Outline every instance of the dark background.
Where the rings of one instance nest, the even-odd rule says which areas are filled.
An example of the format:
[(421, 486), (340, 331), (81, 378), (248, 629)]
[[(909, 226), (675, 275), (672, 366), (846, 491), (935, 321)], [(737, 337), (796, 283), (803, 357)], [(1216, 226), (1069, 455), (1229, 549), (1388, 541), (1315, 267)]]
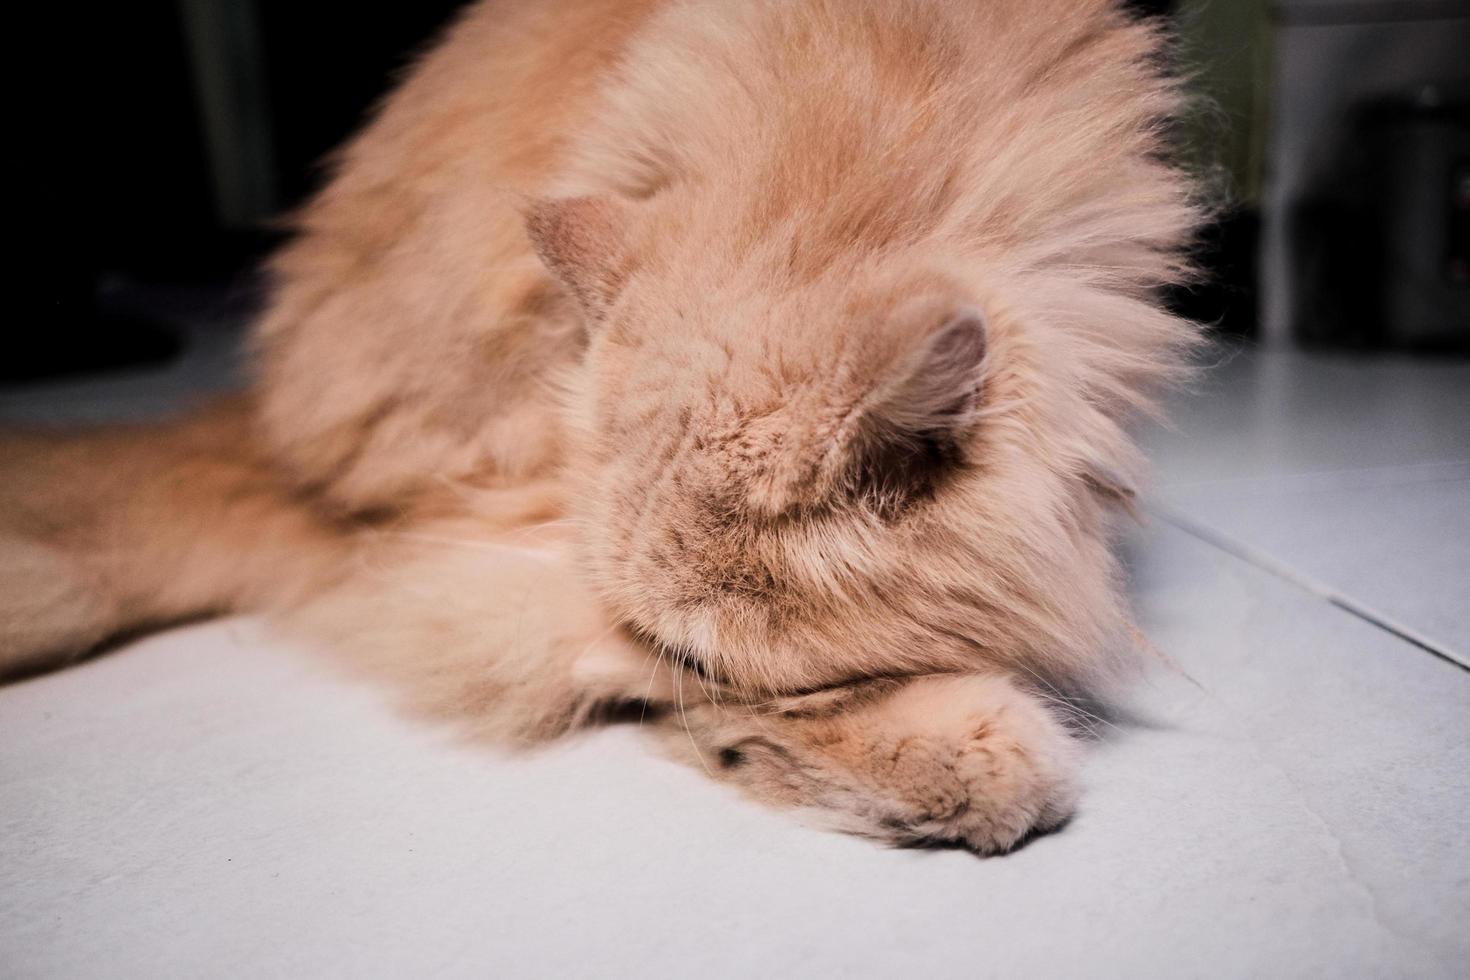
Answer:
[[(47, 118), (39, 154), (40, 217), (17, 282), (20, 310), (0, 361), (0, 380), (23, 381), (165, 361), (187, 341), (179, 322), (204, 316), (244, 319), (260, 300), (259, 264), (281, 235), (278, 220), (321, 182), (323, 158), (357, 127), (415, 52), (427, 46), (461, 3), (441, 1), (369, 6), (345, 1), (192, 3), (145, 0), (82, 12), (94, 32), (94, 49), (53, 60), (53, 76), (65, 80), (80, 61), (85, 84), (37, 111)], [(1131, 4), (1143, 13), (1172, 18), (1182, 34), (1181, 59), (1220, 111), (1184, 127), (1180, 138), (1198, 166), (1223, 171), (1229, 205), (1201, 242), (1212, 282), (1170, 298), (1178, 309), (1246, 339), (1262, 335), (1262, 309), (1276, 306), (1277, 333), (1295, 343), (1442, 352), (1464, 348), (1470, 335), (1470, 116), (1457, 73), (1386, 47), (1399, 23), (1470, 43), (1470, 3), (1401, 2), (1277, 3), (1224, 0), (1192, 13), (1189, 5), (1157, 0)], [(1372, 97), (1329, 107), (1300, 68), (1345, 31), (1384, 39), (1386, 55), (1358, 39), (1353, 58), (1407, 61)], [(1275, 209), (1262, 186), (1313, 112), (1327, 120), (1313, 138), (1319, 163)], [(1291, 302), (1263, 296), (1262, 275), (1292, 283)]]
[[(21, 285), (23, 310), (0, 358), (0, 380), (34, 379), (168, 359), (184, 341), (176, 321), (193, 315), (246, 310), (259, 301), (256, 269), (281, 236), (276, 217), (291, 210), (322, 181), (324, 160), (362, 121), (416, 52), (431, 41), (461, 3), (445, 0), (376, 5), (329, 0), (193, 4), (216, 15), (202, 26), (186, 15), (187, 3), (142, 0), (98, 6), (76, 15), (91, 21), (91, 50), (76, 53), (84, 84), (56, 99), (39, 156), (38, 183), (47, 193), (36, 215), (36, 252), (27, 255)], [(245, 193), (221, 200), (218, 153), (212, 155), (201, 60), (228, 63), (249, 58), (245, 82), (223, 100), (244, 123), (231, 152), (252, 172)]]

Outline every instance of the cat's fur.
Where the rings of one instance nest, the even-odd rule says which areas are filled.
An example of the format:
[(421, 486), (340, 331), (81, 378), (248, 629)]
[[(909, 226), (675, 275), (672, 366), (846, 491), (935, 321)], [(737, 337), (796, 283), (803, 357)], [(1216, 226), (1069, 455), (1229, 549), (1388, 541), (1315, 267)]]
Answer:
[[(1111, 512), (1128, 501), (1142, 465), (1122, 426), (1178, 373), (1195, 331), (1157, 306), (1156, 290), (1186, 275), (1180, 252), (1198, 218), (1188, 179), (1161, 158), (1161, 132), (1179, 96), (1158, 65), (1160, 37), (1104, 0), (582, 0), (556, 4), (476, 3), (339, 158), (335, 179), (299, 217), (300, 234), (275, 260), (275, 297), (257, 332), (260, 376), (251, 401), (163, 432), (10, 442), (0, 463), (30, 474), (0, 497), (7, 537), (0, 656), (12, 663), (78, 650), (143, 621), (270, 604), (352, 661), (400, 682), (418, 704), (502, 738), (544, 739), (621, 702), (648, 701), (709, 769), (774, 802), (820, 809), (838, 826), (892, 840), (955, 840), (988, 852), (1065, 818), (1074, 797), (1075, 752), (1046, 692), (1095, 690), (1127, 666), (1127, 616), (1107, 538)], [(101, 467), (115, 467), (111, 491), (88, 491)]]

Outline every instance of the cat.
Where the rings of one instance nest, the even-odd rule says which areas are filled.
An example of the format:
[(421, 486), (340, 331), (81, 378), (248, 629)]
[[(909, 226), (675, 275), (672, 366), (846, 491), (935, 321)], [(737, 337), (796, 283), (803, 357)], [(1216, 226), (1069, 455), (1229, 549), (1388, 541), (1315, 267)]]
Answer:
[(273, 296), (254, 333), (257, 374), (248, 395), (172, 425), (59, 436), (14, 435), (0, 443), (1, 491), (0, 666), (50, 665), (140, 625), (230, 609), (272, 610), (282, 623), (398, 686), (415, 706), (497, 741), (539, 742), (635, 703), (695, 763), (757, 797), (885, 841), (952, 842), (989, 854), (1065, 821), (1076, 803), (1079, 751), (1064, 709), (1073, 696), (1110, 691), (1138, 660), (1111, 538), (1145, 468), (1126, 426), (1187, 370), (1199, 331), (1160, 306), (1159, 291), (1193, 275), (1186, 251), (1203, 214), (1196, 181), (1168, 159), (1166, 129), (1183, 104), (1160, 30), (1105, 0), (484, 0), (469, 7), (334, 163), (334, 177), (295, 219), (296, 237), (272, 260)]

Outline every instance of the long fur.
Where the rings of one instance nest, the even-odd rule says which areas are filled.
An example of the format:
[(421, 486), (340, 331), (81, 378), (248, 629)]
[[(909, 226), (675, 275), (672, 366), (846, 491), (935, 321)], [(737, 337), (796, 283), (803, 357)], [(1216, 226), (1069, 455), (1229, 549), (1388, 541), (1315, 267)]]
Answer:
[[(12, 440), (8, 464), (38, 474), (2, 499), (0, 540), (15, 574), (0, 596), (0, 668), (67, 656), (141, 623), (232, 608), (261, 608), (403, 690), (409, 702), (498, 740), (537, 742), (635, 701), (703, 767), (769, 801), (820, 812), (829, 824), (893, 841), (954, 840), (990, 852), (1063, 820), (1073, 804), (1076, 751), (1055, 708), (1056, 697), (1104, 689), (1129, 671), (1133, 646), (1109, 529), (1144, 471), (1126, 427), (1184, 367), (1197, 332), (1158, 306), (1157, 291), (1189, 275), (1183, 252), (1199, 216), (1190, 179), (1166, 161), (1164, 131), (1181, 95), (1161, 67), (1161, 35), (1104, 0), (585, 0), (558, 4), (490, 0), (471, 6), (337, 160), (334, 179), (297, 218), (298, 236), (274, 261), (275, 296), (254, 337), (260, 373), (251, 402), (162, 433)], [(90, 469), (117, 468), (111, 492), (58, 492)]]

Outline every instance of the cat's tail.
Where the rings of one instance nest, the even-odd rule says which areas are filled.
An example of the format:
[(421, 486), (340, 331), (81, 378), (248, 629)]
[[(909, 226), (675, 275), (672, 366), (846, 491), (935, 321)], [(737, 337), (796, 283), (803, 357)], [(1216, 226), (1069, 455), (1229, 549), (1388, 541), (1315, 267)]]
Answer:
[(118, 635), (180, 619), (282, 603), (330, 576), (351, 543), (347, 531), (317, 512), (280, 478), (252, 438), (248, 406), (243, 399), (222, 403), (176, 423), (60, 433), (0, 433), (0, 677), (55, 667), (83, 655)]

